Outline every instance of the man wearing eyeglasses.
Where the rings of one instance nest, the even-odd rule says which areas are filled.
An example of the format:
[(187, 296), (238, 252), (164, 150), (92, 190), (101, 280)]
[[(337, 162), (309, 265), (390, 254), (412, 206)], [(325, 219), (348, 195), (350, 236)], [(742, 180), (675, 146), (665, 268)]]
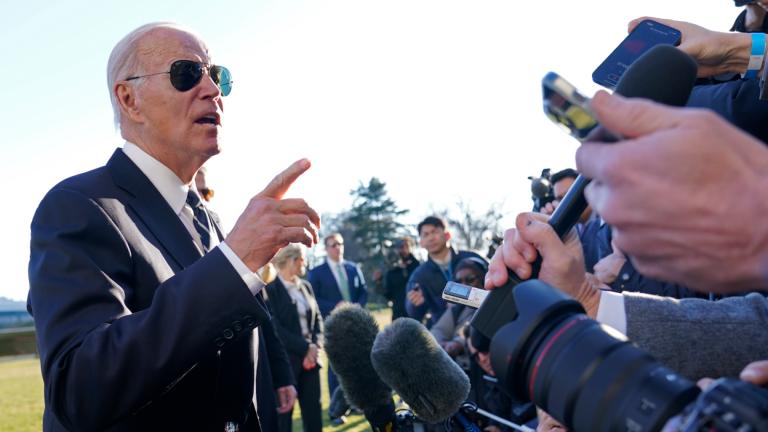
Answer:
[(211, 64), (207, 48), (197, 36), (172, 24), (154, 23), (135, 29), (115, 46), (108, 62), (108, 82), (115, 118), (126, 144), (115, 152), (105, 166), (67, 179), (52, 188), (40, 203), (31, 225), (29, 311), (34, 315), (45, 390), (44, 430), (198, 430), (259, 431), (260, 427), (253, 403), (255, 354), (258, 350), (255, 328), (269, 317), (258, 295), (264, 284), (254, 272), (268, 262), (279, 248), (290, 242), (317, 243), (318, 214), (301, 199), (281, 199), (289, 187), (310, 165), (306, 159), (295, 162), (252, 199), (227, 236), (209, 215), (192, 181), (197, 170), (221, 149), (218, 136), (222, 123), (223, 99), (233, 88), (228, 69)]

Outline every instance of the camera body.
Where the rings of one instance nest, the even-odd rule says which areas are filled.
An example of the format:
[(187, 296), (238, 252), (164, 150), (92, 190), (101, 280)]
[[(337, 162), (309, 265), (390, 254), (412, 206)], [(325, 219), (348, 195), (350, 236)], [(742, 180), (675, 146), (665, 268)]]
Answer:
[[(493, 291), (478, 311), (472, 324), (480, 332), (491, 338), (491, 361), (501, 387), (519, 400), (532, 401), (570, 429), (577, 431), (659, 431), (673, 417), (685, 411), (684, 422), (678, 430), (690, 431), (711, 430), (707, 427), (725, 419), (735, 425), (750, 428), (732, 430), (768, 431), (768, 391), (748, 384), (731, 381), (701, 395), (696, 385), (663, 366), (652, 357), (629, 342), (624, 335), (587, 317), (579, 303), (556, 289), (538, 280), (521, 281), (517, 280)], [(743, 386), (752, 389), (749, 393), (743, 391)]]
[(531, 189), (533, 204), (533, 212), (540, 212), (543, 207), (548, 203), (552, 202), (555, 199), (553, 187), (551, 180), (551, 168), (546, 168), (541, 171), (540, 177), (529, 176), (528, 179), (531, 180)]

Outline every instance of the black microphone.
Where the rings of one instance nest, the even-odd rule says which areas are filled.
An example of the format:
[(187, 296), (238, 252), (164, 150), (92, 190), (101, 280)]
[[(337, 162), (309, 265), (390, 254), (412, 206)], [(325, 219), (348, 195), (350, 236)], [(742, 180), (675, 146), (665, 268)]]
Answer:
[[(657, 45), (638, 58), (624, 73), (616, 88), (616, 93), (629, 98), (641, 98), (672, 106), (685, 106), (695, 83), (697, 68), (695, 61), (685, 53), (670, 45)], [(509, 281), (503, 286), (491, 291), (473, 319), (472, 326), (488, 338), (492, 338), (499, 328), (517, 316), (517, 307), (511, 294), (513, 287), (523, 281), (509, 270)], [(572, 229), (587, 206), (584, 191), (591, 180), (579, 175), (551, 216), (549, 223), (561, 239)], [(598, 141), (611, 142), (617, 140), (615, 135), (599, 126), (590, 133), (589, 141)], [(540, 255), (533, 264), (531, 279), (537, 278), (541, 263)]]
[(378, 376), (371, 362), (371, 350), (379, 330), (377, 323), (370, 313), (356, 304), (347, 304), (336, 308), (325, 322), (325, 349), (331, 366), (338, 378), (347, 400), (350, 404), (362, 410), (374, 432), (397, 431), (394, 403), (391, 390)]
[(469, 394), (470, 383), (466, 374), (448, 355), (439, 345), (430, 332), (419, 322), (410, 318), (398, 318), (376, 337), (370, 356), (374, 368), (383, 381), (387, 384), (406, 402), (419, 418), (430, 423), (442, 421), (455, 414)]

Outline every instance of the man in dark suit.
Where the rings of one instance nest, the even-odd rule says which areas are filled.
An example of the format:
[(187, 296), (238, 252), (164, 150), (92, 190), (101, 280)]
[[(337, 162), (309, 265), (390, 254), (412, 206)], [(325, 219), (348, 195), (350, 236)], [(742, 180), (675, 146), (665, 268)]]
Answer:
[(342, 302), (356, 303), (365, 306), (368, 294), (365, 280), (356, 263), (344, 260), (344, 240), (340, 233), (335, 233), (326, 237), (324, 241), (327, 257), (325, 262), (311, 269), (308, 275), (308, 279), (313, 288), (323, 318), (327, 318), (335, 307)]
[[(344, 240), (340, 233), (334, 233), (324, 238), (324, 243), (327, 255), (326, 261), (310, 270), (308, 279), (315, 292), (315, 296), (323, 318), (327, 318), (335, 307), (341, 303), (346, 302), (356, 303), (365, 306), (368, 294), (364, 278), (356, 263), (343, 260), (344, 246)], [(331, 368), (328, 368), (328, 382), (330, 395), (332, 394), (338, 385), (338, 381)], [(344, 420), (338, 421), (332, 418), (335, 423), (340, 423)]]
[(218, 137), (224, 96), (232, 89), (228, 70), (211, 64), (207, 48), (197, 36), (169, 23), (143, 25), (122, 39), (115, 47), (108, 63), (108, 81), (116, 120), (126, 144), (115, 152), (105, 166), (63, 181), (50, 190), (39, 205), (31, 225), (30, 288), (28, 307), (34, 316), (44, 384), (44, 430), (260, 430), (253, 402), (256, 326), (270, 318), (258, 294), (264, 286), (254, 271), (267, 263), (281, 246), (294, 241), (310, 246), (317, 241), (318, 215), (301, 199), (281, 199), (288, 188), (310, 166), (307, 160), (298, 161), (276, 177), (262, 192), (253, 197), (227, 238), (207, 213), (192, 183), (196, 171), (212, 156), (220, 152)]

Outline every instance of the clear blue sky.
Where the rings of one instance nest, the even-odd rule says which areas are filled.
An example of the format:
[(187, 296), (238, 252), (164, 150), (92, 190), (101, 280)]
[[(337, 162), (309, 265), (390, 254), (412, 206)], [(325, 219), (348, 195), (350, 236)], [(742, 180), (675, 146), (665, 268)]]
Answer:
[(419, 0), (257, 1), (33, 1), (4, 2), (0, 16), (0, 44), (3, 54), (0, 82), (2, 130), (0, 172), (4, 194), (2, 220), (7, 245), (0, 253), (0, 295), (23, 300), (28, 288), (29, 224), (38, 202), (49, 188), (65, 177), (102, 165), (122, 141), (113, 128), (106, 81), (106, 62), (114, 43), (134, 28), (150, 21), (174, 21), (196, 30), (206, 40), (216, 62), (231, 68), (235, 82), (233, 94), (225, 100), (224, 152), (208, 164), (217, 194), (213, 205), (230, 227), (252, 194), (257, 193), (273, 175), (298, 157), (309, 157), (315, 165), (292, 189), (290, 195), (304, 197), (321, 212), (337, 212), (350, 206), (349, 191), (374, 175), (383, 180), (400, 207), (412, 209), (407, 221), (415, 223), (433, 208), (451, 208), (460, 197), (480, 210), (502, 200), (510, 217), (530, 206), (527, 177), (545, 167), (557, 169), (572, 165), (576, 144), (547, 121), (541, 113), (540, 78), (553, 69), (590, 94), (598, 88), (590, 82), (590, 73), (625, 36), (627, 22), (641, 14), (683, 19), (726, 31), (738, 11), (730, 0), (702, 2), (680, 1), (553, 0), (548, 2)]

